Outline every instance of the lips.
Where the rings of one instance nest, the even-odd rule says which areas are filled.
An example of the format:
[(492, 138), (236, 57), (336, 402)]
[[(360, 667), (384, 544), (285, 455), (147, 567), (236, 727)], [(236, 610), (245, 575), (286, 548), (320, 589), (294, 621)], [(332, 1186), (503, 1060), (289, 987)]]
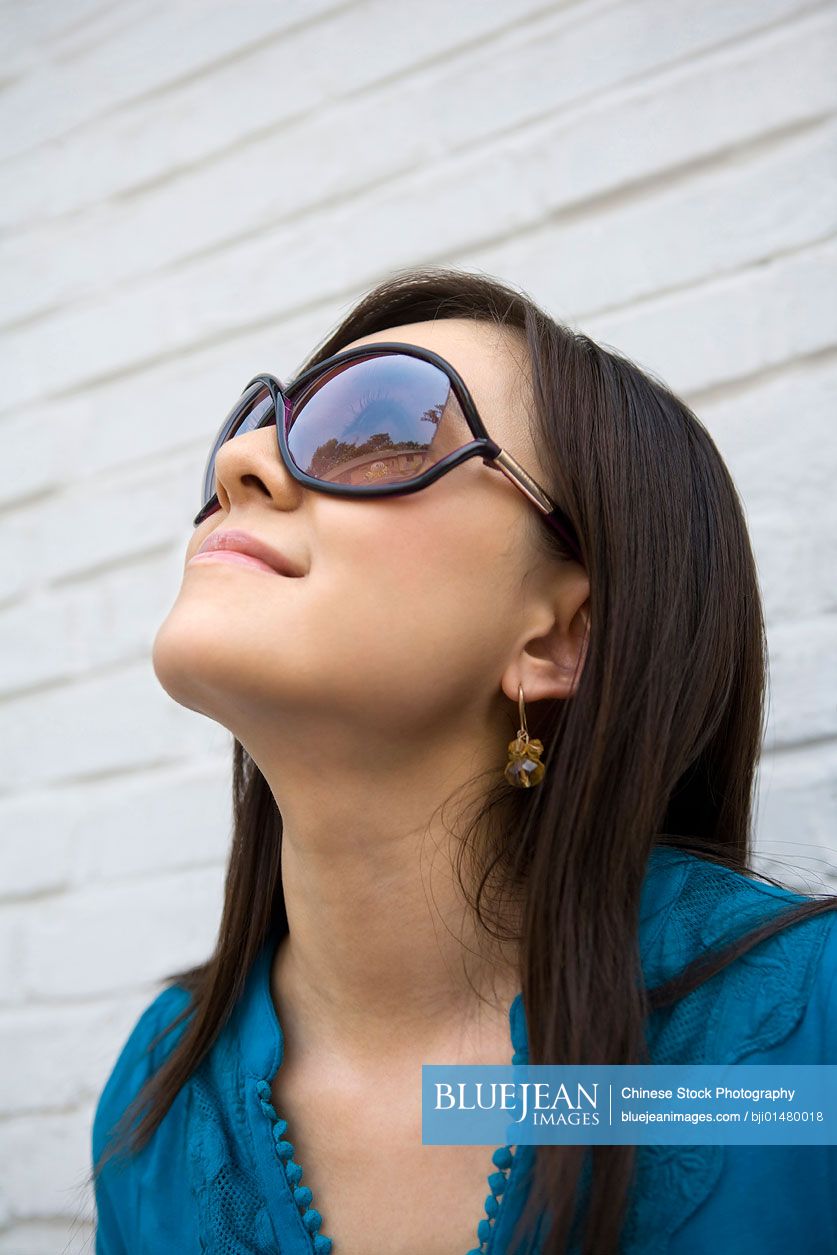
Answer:
[(212, 531), (205, 539), (194, 556), (201, 554), (222, 551), (247, 555), (264, 563), (279, 574), (290, 577), (300, 577), (305, 573), (289, 558), (283, 553), (248, 533), (237, 529), (225, 529)]

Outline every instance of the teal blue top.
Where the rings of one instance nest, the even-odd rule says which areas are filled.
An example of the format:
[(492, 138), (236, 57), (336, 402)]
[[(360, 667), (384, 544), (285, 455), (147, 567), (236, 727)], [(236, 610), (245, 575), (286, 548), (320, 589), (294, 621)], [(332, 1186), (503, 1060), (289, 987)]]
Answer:
[[(293, 1132), (271, 1105), (270, 1083), (283, 1059), (283, 1036), (268, 982), (277, 938), (271, 935), (251, 969), (243, 995), (208, 1055), (183, 1087), (145, 1149), (127, 1160), (111, 1160), (97, 1181), (96, 1255), (156, 1255), (205, 1251), (229, 1255), (317, 1255), (340, 1254), (340, 1236), (319, 1213), (293, 1156)], [(834, 1255), (837, 1250), (837, 1146), (662, 1145), (637, 1147), (637, 1173), (621, 1250), (627, 1255), (789, 1255)], [(784, 930), (733, 963), (673, 1007), (653, 1013), (646, 1029), (653, 1062), (660, 1063), (837, 1063), (837, 914), (830, 912)], [(653, 852), (643, 886), (640, 917), (640, 950), (646, 982), (654, 986), (708, 947), (730, 939), (803, 898), (663, 846)], [(99, 1097), (92, 1128), (92, 1159), (98, 1159), (120, 1114), (175, 1044), (185, 1021), (148, 1053), (147, 1047), (189, 1001), (186, 990), (172, 985), (152, 1000), (130, 1032)], [(487, 1198), (482, 1214), (475, 1199), (474, 1250), (484, 1255), (512, 1255), (507, 1238), (527, 1192), (535, 1147), (519, 1146), (514, 1151), (486, 1149)], [(528, 1037), (521, 993), (509, 1008), (511, 1062), (526, 1062)], [(548, 1221), (543, 1217), (535, 1239), (539, 1250)]]

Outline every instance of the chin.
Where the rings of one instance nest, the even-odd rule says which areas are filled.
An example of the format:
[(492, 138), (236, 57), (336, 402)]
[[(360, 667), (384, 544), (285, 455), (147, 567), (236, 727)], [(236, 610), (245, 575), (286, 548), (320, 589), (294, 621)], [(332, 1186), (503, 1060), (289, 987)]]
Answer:
[[(207, 714), (201, 703), (201, 658), (206, 652), (202, 647), (200, 624), (187, 623), (189, 616), (179, 613), (176, 606), (161, 624), (154, 638), (151, 657), (153, 670), (159, 683), (172, 699), (186, 708)], [(207, 649), (211, 651), (211, 642), (207, 641)], [(217, 625), (214, 631), (217, 646)]]
[(244, 625), (224, 631), (225, 624), (214, 607), (177, 601), (158, 629), (153, 641), (151, 657), (155, 676), (166, 693), (181, 706), (199, 713), (232, 730), (229, 720), (237, 718), (242, 710), (255, 712), (269, 699), (264, 667), (258, 664), (256, 656), (242, 656), (241, 635)]

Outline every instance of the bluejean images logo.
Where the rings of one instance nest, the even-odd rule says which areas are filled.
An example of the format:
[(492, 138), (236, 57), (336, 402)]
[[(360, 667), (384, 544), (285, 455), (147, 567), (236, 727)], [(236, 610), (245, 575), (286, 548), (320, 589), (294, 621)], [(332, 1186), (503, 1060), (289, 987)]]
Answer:
[(642, 1065), (422, 1065), (422, 1141), (427, 1144), (558, 1144), (581, 1143), (616, 1144), (837, 1144), (837, 1064), (789, 1064), (767, 1065), (734, 1064)]
[(598, 1100), (598, 1081), (586, 1086), (579, 1083), (569, 1088), (562, 1082), (554, 1086), (547, 1082), (476, 1082), (457, 1084), (436, 1081), (436, 1110), (520, 1112), (512, 1121), (519, 1123), (529, 1120), (533, 1127), (548, 1125), (595, 1125), (599, 1123)]

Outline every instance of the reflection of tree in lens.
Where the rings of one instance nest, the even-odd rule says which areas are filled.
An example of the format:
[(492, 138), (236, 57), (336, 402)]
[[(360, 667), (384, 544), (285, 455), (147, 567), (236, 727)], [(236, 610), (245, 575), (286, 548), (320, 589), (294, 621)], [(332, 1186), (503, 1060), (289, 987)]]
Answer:
[[(358, 443), (332, 438), (320, 445), (311, 456), (308, 473), (317, 478), (343, 479), (347, 482), (359, 482), (397, 477), (406, 478), (415, 476), (421, 468), (423, 457), (415, 456), (408, 459), (408, 465), (396, 465), (406, 460), (397, 456), (408, 453), (425, 454), (435, 438), (419, 441), (412, 439), (393, 441), (389, 431), (378, 431)], [(444, 406), (439, 404), (424, 412), (419, 421), (428, 421), (438, 428), (444, 413)], [(382, 455), (396, 464), (387, 467)], [(374, 468), (368, 465), (375, 462)]]
[(322, 478), (349, 462), (355, 463), (370, 458), (380, 458), (384, 452), (391, 455), (401, 452), (418, 451), (424, 453), (427, 449), (427, 443), (410, 440), (393, 442), (388, 433), (375, 433), (361, 444), (348, 443), (333, 438), (318, 447), (312, 456), (309, 471), (312, 476)]

